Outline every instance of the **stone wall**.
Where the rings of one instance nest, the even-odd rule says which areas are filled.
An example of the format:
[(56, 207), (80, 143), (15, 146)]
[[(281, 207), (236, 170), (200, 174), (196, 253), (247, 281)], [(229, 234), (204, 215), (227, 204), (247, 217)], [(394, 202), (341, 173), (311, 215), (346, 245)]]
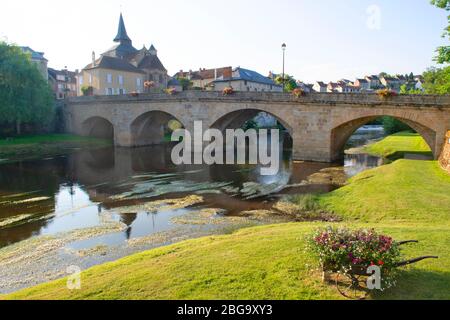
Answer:
[(444, 148), (442, 154), (441, 152), (440, 163), (441, 165), (444, 169), (445, 170), (450, 173), (450, 131), (448, 131), (446, 137)]

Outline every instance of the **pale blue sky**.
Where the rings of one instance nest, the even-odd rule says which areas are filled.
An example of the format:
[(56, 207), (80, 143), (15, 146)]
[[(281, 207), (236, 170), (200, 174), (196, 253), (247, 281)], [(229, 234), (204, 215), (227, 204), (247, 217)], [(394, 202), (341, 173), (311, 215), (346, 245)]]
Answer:
[[(440, 37), (446, 25), (446, 12), (430, 5), (428, 0), (235, 0), (220, 1), (214, 0), (65, 0), (15, 1), (3, 0), (0, 13), (0, 38), (21, 45), (27, 45), (38, 51), (44, 51), (51, 67), (61, 68), (66, 65), (71, 69), (81, 68), (90, 63), (92, 50), (100, 54), (113, 45), (113, 39), (116, 34), (119, 12), (123, 12), (128, 33), (137, 48), (153, 43), (159, 51), (159, 56), (171, 75), (182, 69), (186, 70), (204, 67), (239, 66), (252, 69), (266, 75), (270, 70), (281, 72), (281, 45), (284, 41), (288, 45), (286, 71), (299, 79), (310, 82), (317, 80), (327, 81), (360, 76), (385, 71), (391, 73), (421, 72), (433, 64), (434, 49), (446, 41)], [(375, 15), (369, 15), (367, 9), (374, 5)], [(377, 20), (377, 7), (381, 15)]]

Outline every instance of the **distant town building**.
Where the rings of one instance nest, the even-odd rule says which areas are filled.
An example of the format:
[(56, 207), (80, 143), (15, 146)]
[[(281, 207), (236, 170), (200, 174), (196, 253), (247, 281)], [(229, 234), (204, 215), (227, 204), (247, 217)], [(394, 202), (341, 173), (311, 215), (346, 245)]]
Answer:
[(142, 93), (146, 90), (145, 85), (146, 80), (150, 83), (152, 88), (166, 88), (170, 79), (165, 68), (158, 57), (156, 49), (152, 44), (148, 50), (145, 46), (139, 50), (132, 46), (132, 41), (127, 34), (122, 14), (120, 14), (118, 32), (114, 40), (117, 44), (101, 55), (97, 60), (94, 52), (92, 55), (92, 63), (88, 65), (82, 70), (78, 76), (78, 95), (88, 92), (93, 95), (116, 95), (125, 94), (133, 92)]
[(174, 78), (180, 79), (182, 78), (187, 79), (191, 81), (194, 88), (199, 88), (204, 89), (210, 86), (214, 80), (216, 80), (219, 78), (230, 78), (233, 72), (232, 67), (221, 67), (223, 68), (207, 69), (201, 69), (197, 71), (193, 71), (191, 70), (186, 72), (182, 70), (175, 74)]
[(415, 85), (415, 89), (417, 90), (424, 91), (423, 84), (424, 84), (424, 80), (423, 76), (419, 75), (415, 76), (414, 75)]
[(399, 92), (402, 84), (401, 85), (401, 80), (397, 78), (388, 76), (384, 76), (380, 78), (380, 80), (383, 86), (389, 89)]
[(355, 86), (360, 88), (360, 91), (368, 91), (372, 88), (370, 88), (370, 84), (368, 80), (364, 79), (356, 79), (355, 83), (354, 84)]
[(44, 57), (44, 53), (35, 51), (29, 47), (25, 46), (21, 46), (23, 47), (20, 47), (22, 51), (30, 56), (32, 62), (34, 62), (45, 80), (48, 81), (48, 60)]
[(321, 81), (318, 81), (314, 83), (313, 88), (314, 91), (320, 93), (326, 93), (327, 91), (327, 87), (328, 87), (325, 83)]
[(298, 88), (302, 89), (305, 93), (309, 93), (314, 92), (313, 86), (315, 85), (311, 84), (307, 84), (301, 81), (297, 81), (297, 84)]
[(380, 89), (382, 86), (382, 84), (380, 80), (379, 76), (375, 75), (370, 75), (372, 76), (366, 76), (365, 79), (369, 84), (369, 89), (374, 90)]
[(77, 72), (71, 72), (66, 69), (62, 70), (58, 70), (50, 68), (48, 68), (48, 75), (49, 83), (53, 90), (55, 98), (59, 100), (68, 97), (73, 97), (77, 96), (78, 92), (77, 87), (77, 82), (76, 78)]
[(217, 91), (221, 91), (225, 88), (231, 86), (235, 91), (260, 92), (283, 92), (282, 86), (276, 84), (273, 80), (258, 73), (254, 71), (238, 67), (232, 71), (231, 77), (225, 74), (212, 82), (212, 86), (213, 90)]

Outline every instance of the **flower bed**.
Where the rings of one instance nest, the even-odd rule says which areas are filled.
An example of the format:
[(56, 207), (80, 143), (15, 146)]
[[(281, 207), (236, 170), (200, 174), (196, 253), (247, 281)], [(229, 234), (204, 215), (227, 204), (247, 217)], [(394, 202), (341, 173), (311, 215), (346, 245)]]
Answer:
[(305, 95), (305, 91), (300, 88), (297, 88), (292, 91), (292, 95), (297, 98), (301, 98), (300, 97)]
[(227, 87), (223, 89), (223, 94), (224, 96), (231, 95), (234, 93), (234, 89), (231, 87)]
[(382, 89), (377, 91), (377, 95), (382, 99), (386, 99), (397, 96), (397, 93), (395, 91), (388, 89)]
[(324, 230), (319, 230), (310, 237), (309, 241), (309, 248), (317, 257), (320, 261), (321, 266), (324, 272), (343, 273), (343, 274), (360, 273), (367, 274), (366, 271), (372, 266), (380, 266), (382, 273), (383, 288), (389, 288), (395, 284), (396, 269), (401, 260), (400, 245), (394, 241), (391, 237), (377, 233), (373, 230), (351, 230), (343, 228), (332, 228), (330, 227)]

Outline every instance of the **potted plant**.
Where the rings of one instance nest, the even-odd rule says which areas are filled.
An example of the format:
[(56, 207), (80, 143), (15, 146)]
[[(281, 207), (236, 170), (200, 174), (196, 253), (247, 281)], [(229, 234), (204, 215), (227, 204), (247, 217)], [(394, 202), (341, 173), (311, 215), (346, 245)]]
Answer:
[(169, 95), (175, 95), (177, 92), (176, 88), (172, 87), (170, 87), (166, 89), (165, 92)]
[(84, 97), (85, 96), (92, 96), (93, 94), (93, 88), (92, 86), (88, 86), (86, 85), (81, 87), (81, 91)]
[(224, 96), (231, 95), (235, 92), (234, 91), (233, 87), (229, 86), (229, 87), (224, 88), (222, 93), (223, 93)]
[(393, 240), (393, 238), (386, 235), (380, 234), (373, 230), (362, 229), (358, 230), (351, 230), (344, 228), (335, 228), (329, 227), (325, 229), (318, 230), (308, 238), (308, 245), (309, 251), (318, 258), (323, 274), (323, 281), (329, 280), (330, 273), (336, 273), (335, 284), (339, 292), (345, 297), (352, 299), (365, 299), (371, 291), (367, 284), (372, 280), (373, 270), (378, 269), (380, 273), (381, 288), (376, 288), (382, 291), (395, 285), (398, 272), (398, 268), (406, 266), (428, 259), (437, 259), (437, 256), (425, 256), (402, 261), (401, 246), (411, 243), (417, 243), (417, 240), (411, 240), (398, 242)]
[(130, 93), (130, 96), (134, 97), (138, 97), (139, 95), (139, 93), (135, 91), (134, 91)]
[(295, 88), (297, 89), (292, 90), (292, 95), (297, 98), (301, 98), (300, 97), (305, 95), (305, 91), (304, 90), (300, 88)]
[(385, 100), (389, 98), (397, 96), (397, 92), (394, 91), (390, 89), (385, 88), (387, 89), (381, 89), (377, 91), (377, 95), (382, 99)]

